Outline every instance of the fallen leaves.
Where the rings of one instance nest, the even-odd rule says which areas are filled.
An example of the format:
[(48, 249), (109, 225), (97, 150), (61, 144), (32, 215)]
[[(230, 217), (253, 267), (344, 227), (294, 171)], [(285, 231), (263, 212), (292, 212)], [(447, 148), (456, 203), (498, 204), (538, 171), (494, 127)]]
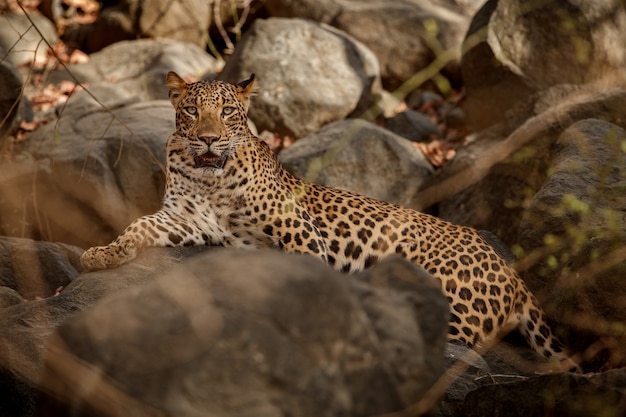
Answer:
[(456, 146), (445, 140), (439, 139), (435, 139), (428, 143), (423, 143), (415, 142), (412, 144), (420, 150), (433, 166), (437, 167), (441, 167), (454, 158), (456, 154)]
[(464, 97), (464, 92), (458, 92), (445, 99), (435, 94), (424, 92), (416, 103), (408, 104), (404, 101), (398, 110), (404, 111), (412, 109), (425, 115), (433, 121), (442, 133), (442, 137), (431, 135), (430, 141), (426, 143), (420, 143), (414, 142), (413, 145), (419, 149), (434, 167), (439, 168), (444, 166), (456, 156), (458, 148), (463, 145), (464, 140), (469, 132), (469, 130), (465, 122), (464, 114), (458, 105)]
[(295, 142), (294, 138), (287, 136), (282, 136), (277, 133), (265, 130), (259, 134), (259, 138), (266, 142), (270, 148), (273, 152), (278, 153), (282, 150), (290, 146)]
[(71, 81), (63, 81), (59, 84), (49, 84), (43, 87), (44, 88), (28, 98), (34, 110), (39, 111), (47, 111), (54, 107), (65, 103), (68, 99), (70, 95), (83, 88)]
[(55, 59), (68, 65), (73, 64), (80, 64), (89, 62), (89, 56), (83, 52), (77, 49), (68, 47), (64, 42), (59, 41), (52, 45), (52, 49), (48, 54), (50, 59)]

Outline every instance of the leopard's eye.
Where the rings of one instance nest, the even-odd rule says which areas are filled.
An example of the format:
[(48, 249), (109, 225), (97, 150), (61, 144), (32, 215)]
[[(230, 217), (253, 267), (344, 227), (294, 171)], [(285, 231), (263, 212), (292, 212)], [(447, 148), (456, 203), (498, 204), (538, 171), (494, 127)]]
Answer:
[(234, 113), (236, 109), (235, 107), (224, 107), (222, 111), (222, 116), (225, 117), (230, 115)]
[(190, 106), (186, 106), (188, 107), (184, 107), (183, 109), (188, 115), (193, 116), (195, 117), (197, 114), (198, 113), (198, 109), (196, 107)]

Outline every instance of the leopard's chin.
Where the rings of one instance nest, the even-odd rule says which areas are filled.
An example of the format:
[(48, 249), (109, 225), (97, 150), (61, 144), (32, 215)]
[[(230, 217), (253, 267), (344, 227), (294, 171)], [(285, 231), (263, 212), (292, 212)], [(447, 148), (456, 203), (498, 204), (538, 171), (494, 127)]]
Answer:
[(224, 153), (220, 156), (215, 154), (208, 150), (206, 153), (199, 155), (195, 155), (193, 157), (196, 168), (212, 168), (223, 169), (226, 162), (227, 157)]

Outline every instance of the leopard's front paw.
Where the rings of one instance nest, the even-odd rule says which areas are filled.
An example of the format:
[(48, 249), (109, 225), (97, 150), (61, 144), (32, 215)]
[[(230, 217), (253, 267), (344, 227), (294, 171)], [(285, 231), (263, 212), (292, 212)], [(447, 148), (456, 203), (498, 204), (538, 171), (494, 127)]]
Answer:
[(117, 267), (135, 258), (136, 254), (136, 250), (124, 250), (121, 248), (111, 245), (107, 246), (99, 246), (90, 248), (82, 254), (80, 261), (83, 267), (87, 270), (91, 271)]

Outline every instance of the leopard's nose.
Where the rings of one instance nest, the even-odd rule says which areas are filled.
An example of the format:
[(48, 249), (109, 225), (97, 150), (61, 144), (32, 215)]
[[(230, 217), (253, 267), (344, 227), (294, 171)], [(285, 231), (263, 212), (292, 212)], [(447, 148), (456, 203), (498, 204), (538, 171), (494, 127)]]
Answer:
[(198, 139), (204, 142), (208, 145), (210, 145), (218, 139), (218, 136), (214, 136), (202, 135), (197, 137), (200, 138)]

